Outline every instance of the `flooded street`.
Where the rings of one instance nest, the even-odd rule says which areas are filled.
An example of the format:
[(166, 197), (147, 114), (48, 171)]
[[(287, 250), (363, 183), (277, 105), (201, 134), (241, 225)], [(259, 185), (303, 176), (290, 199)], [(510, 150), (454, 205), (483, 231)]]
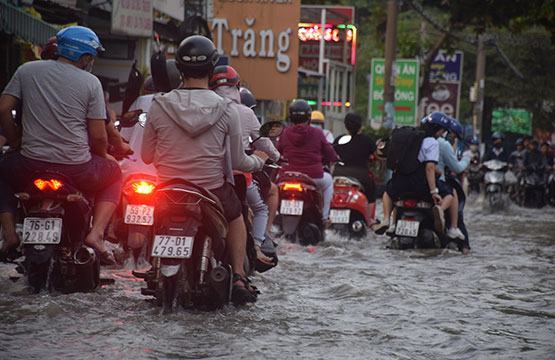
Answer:
[(13, 271), (13, 265), (0, 264), (0, 359), (53, 359), (68, 358), (91, 359), (221, 358), (292, 359), (554, 359), (555, 352), (555, 209), (528, 210), (514, 207), (501, 214), (489, 215), (475, 205), (467, 208), (467, 224), (471, 233), (472, 254), (466, 257), (453, 252), (437, 254), (385, 250), (385, 238), (370, 236), (364, 241), (352, 241), (331, 235), (322, 246), (307, 248), (281, 241), (280, 266), (266, 275), (256, 275), (255, 283), (263, 292), (254, 306), (237, 309), (232, 306), (210, 313), (188, 311), (166, 316), (139, 294), (143, 281), (131, 277), (130, 270), (112, 270), (104, 274), (116, 278), (116, 284), (90, 294), (54, 295), (27, 295), (21, 281), (14, 283), (7, 278)]

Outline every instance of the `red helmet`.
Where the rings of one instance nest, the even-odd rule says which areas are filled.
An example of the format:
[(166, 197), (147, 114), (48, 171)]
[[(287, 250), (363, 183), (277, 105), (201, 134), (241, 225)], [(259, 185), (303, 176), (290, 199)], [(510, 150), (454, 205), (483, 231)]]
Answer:
[(240, 87), (240, 78), (238, 73), (233, 67), (226, 65), (220, 65), (215, 68), (212, 76), (209, 82), (209, 87), (213, 90), (220, 86), (235, 86)]
[(41, 59), (44, 60), (52, 60), (57, 59), (58, 55), (57, 54), (57, 41), (56, 36), (54, 36), (49, 38), (47, 43), (43, 46), (43, 48), (41, 52)]

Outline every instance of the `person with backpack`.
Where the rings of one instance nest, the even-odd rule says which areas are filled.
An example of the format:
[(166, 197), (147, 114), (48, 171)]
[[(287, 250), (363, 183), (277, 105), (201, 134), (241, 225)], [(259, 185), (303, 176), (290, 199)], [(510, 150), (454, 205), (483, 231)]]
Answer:
[[(433, 112), (422, 119), (420, 128), (408, 127), (402, 127), (394, 130), (388, 145), (387, 156), (387, 165), (393, 172), (392, 177), (386, 186), (386, 190), (383, 195), (383, 221), (373, 227), (374, 231), (380, 235), (386, 232), (394, 232), (392, 226), (395, 222), (390, 218), (393, 208), (393, 201), (398, 199), (405, 195), (409, 194), (425, 201), (432, 201), (435, 205), (433, 209), (435, 228), (438, 233), (443, 234), (445, 224), (443, 213), (453, 205), (452, 189), (437, 181), (436, 167), (439, 160), (439, 144), (437, 139), (450, 129), (451, 123), (448, 116), (440, 112)], [(452, 228), (447, 232), (453, 236), (458, 228), (457, 212), (450, 211)]]

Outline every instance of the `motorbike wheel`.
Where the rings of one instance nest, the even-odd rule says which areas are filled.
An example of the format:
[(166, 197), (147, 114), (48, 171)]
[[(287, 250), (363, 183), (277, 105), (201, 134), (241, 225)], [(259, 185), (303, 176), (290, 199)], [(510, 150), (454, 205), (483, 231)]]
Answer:
[(43, 288), (46, 288), (48, 277), (49, 270), (50, 266), (50, 261), (38, 264), (29, 262), (25, 265), (27, 274), (28, 282), (32, 290), (35, 294), (40, 292)]
[(298, 239), (300, 244), (305, 246), (308, 245), (315, 245), (323, 240), (323, 237), (320, 230), (317, 225), (311, 223), (303, 224), (298, 235)]
[(349, 223), (349, 237), (355, 239), (359, 240), (365, 237), (367, 233), (366, 225), (364, 219), (360, 216), (357, 213), (354, 217), (353, 221)]

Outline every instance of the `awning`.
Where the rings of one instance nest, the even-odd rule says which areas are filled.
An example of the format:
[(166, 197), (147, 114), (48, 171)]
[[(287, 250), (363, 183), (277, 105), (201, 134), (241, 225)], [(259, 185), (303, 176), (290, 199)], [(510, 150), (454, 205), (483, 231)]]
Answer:
[(7, 3), (7, 0), (0, 0), (0, 30), (9, 34), (12, 34), (32, 43), (37, 44), (43, 44), (47, 43), (48, 39), (53, 36), (58, 32), (57, 28), (50, 24), (34, 17), (19, 8)]

